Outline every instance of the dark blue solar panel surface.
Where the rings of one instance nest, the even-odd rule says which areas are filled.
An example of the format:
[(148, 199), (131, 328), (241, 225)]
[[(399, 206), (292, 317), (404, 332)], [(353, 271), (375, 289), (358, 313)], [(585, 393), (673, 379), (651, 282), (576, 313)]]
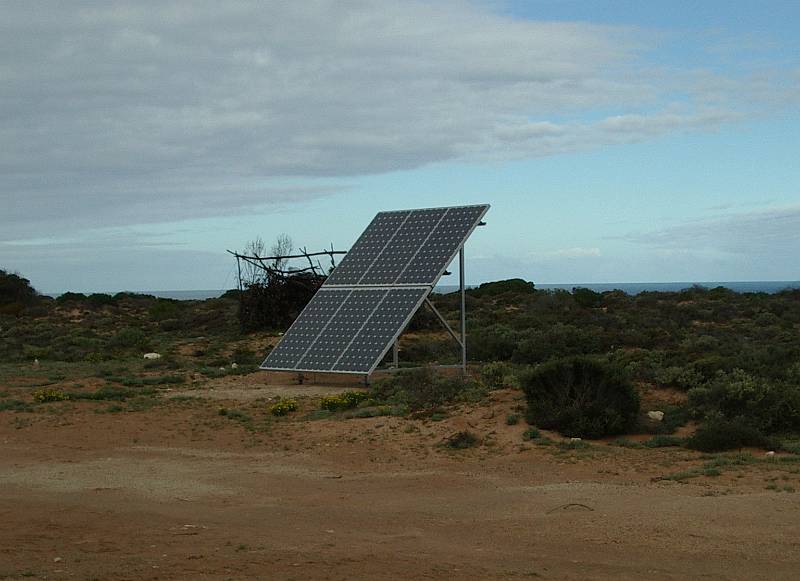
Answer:
[(281, 341), (273, 350), (261, 366), (266, 369), (306, 371), (331, 371), (361, 373), (369, 372), (388, 348), (391, 342), (428, 294), (429, 288), (411, 288), (369, 289), (360, 288), (345, 290), (320, 289)]
[(424, 209), (399, 212), (382, 212), (378, 214), (326, 282), (324, 286), (388, 286), (408, 284), (432, 285), (488, 209), (488, 205)]
[(488, 209), (488, 205), (384, 212), (377, 215), (260, 367), (264, 369), (304, 371), (370, 373), (429, 293), (443, 271)]

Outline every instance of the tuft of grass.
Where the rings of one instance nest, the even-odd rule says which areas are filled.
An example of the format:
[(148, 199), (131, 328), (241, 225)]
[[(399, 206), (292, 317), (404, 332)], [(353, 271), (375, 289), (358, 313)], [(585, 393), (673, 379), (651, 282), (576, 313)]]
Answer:
[(626, 438), (618, 438), (610, 442), (611, 445), (616, 446), (628, 448), (640, 448), (644, 447), (642, 443), (630, 440)]
[(11, 399), (13, 400), (6, 400), (0, 401), (0, 412), (4, 411), (25, 412), (32, 412), (33, 408), (26, 402), (19, 400)]
[(683, 445), (685, 441), (683, 438), (669, 435), (659, 434), (646, 441), (642, 442), (642, 446), (649, 448), (674, 447), (679, 447)]
[(590, 444), (582, 440), (565, 440), (557, 443), (558, 448), (562, 450), (579, 450), (591, 448)]
[(508, 414), (506, 417), (506, 424), (509, 425), (515, 425), (519, 423), (520, 417), (518, 414)]

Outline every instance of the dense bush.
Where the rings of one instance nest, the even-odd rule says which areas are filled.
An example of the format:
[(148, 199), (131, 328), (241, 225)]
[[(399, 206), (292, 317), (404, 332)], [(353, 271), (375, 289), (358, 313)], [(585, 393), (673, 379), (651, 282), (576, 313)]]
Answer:
[(535, 292), (535, 286), (533, 282), (529, 282), (519, 278), (515, 278), (499, 281), (483, 283), (477, 288), (471, 289), (467, 291), (471, 296), (478, 297), (489, 297), (504, 294), (530, 294)]
[(239, 308), (238, 317), (242, 331), (248, 331), (281, 328), (287, 328), (297, 317), (325, 280), (325, 276), (318, 276), (308, 273), (301, 273), (283, 277), (269, 277), (265, 282), (248, 285), (239, 295)]
[(633, 386), (619, 367), (599, 360), (586, 357), (572, 357), (545, 364), (523, 373), (519, 378), (528, 402), (528, 423), (547, 429), (554, 429), (566, 436), (595, 438), (624, 433), (635, 425), (639, 409), (639, 397)]
[(721, 417), (712, 417), (700, 426), (697, 430), (686, 442), (687, 447), (704, 452), (716, 452), (749, 446), (758, 447), (770, 447), (774, 444), (759, 430), (748, 422), (740, 418), (732, 420)]
[(728, 373), (720, 373), (708, 386), (696, 388), (689, 391), (689, 406), (695, 416), (701, 419), (717, 417), (727, 420), (749, 424), (761, 432), (768, 434), (787, 432), (800, 432), (800, 385), (786, 382), (778, 382), (763, 378), (759, 378), (738, 369)]
[(26, 306), (30, 306), (37, 302), (38, 298), (38, 294), (35, 289), (31, 286), (29, 280), (24, 278), (17, 274), (0, 269), (0, 314), (20, 315)]

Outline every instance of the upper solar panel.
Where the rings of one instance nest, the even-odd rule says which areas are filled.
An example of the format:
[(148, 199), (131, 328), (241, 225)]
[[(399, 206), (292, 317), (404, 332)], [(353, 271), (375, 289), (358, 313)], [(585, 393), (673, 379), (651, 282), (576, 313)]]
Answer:
[(433, 285), (488, 209), (487, 205), (382, 212), (377, 215), (327, 280), (324, 287), (419, 285)]

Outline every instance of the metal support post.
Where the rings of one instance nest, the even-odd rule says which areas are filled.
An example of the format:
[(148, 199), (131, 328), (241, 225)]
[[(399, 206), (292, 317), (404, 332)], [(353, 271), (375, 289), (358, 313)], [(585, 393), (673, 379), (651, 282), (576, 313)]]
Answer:
[(395, 368), (398, 368), (399, 364), (399, 339), (394, 340), (393, 349), (393, 364)]
[(467, 367), (466, 334), (466, 315), (465, 292), (465, 269), (464, 246), (462, 245), (459, 251), (459, 281), (461, 300), (461, 320), (460, 325), (462, 362), (462, 372), (466, 377)]

